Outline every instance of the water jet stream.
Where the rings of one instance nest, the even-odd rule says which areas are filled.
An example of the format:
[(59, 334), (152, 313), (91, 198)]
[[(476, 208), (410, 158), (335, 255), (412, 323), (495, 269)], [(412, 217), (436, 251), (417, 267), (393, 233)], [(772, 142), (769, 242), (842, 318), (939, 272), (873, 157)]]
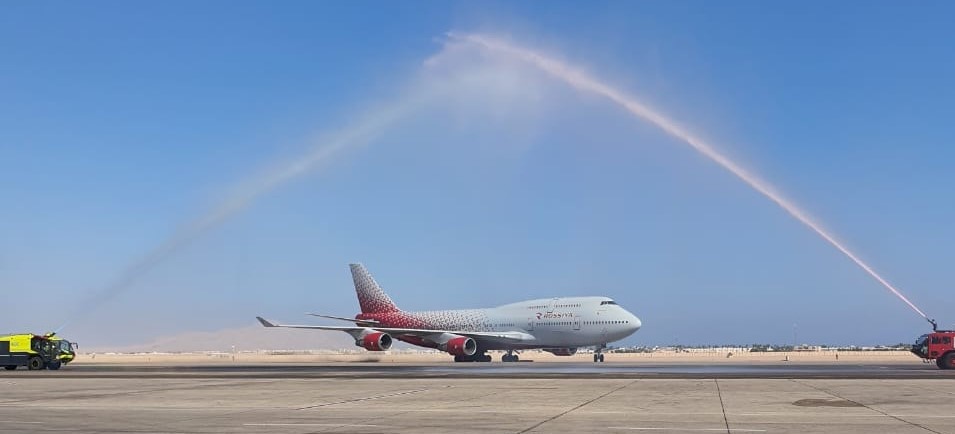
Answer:
[(907, 298), (902, 293), (812, 219), (792, 202), (776, 191), (767, 183), (761, 180), (718, 151), (705, 141), (691, 134), (671, 120), (632, 97), (591, 76), (574, 66), (547, 56), (534, 50), (519, 46), (497, 38), (479, 34), (467, 34), (449, 33), (448, 37), (453, 41), (472, 45), (493, 53), (498, 53), (528, 63), (579, 90), (596, 94), (605, 97), (635, 116), (651, 123), (662, 129), (669, 134), (685, 142), (698, 152), (715, 162), (785, 210), (793, 217), (811, 229), (822, 238), (837, 249), (921, 316), (931, 322), (924, 312)]
[(347, 149), (366, 143), (383, 130), (409, 113), (433, 93), (425, 89), (368, 113), (336, 134), (318, 140), (316, 145), (302, 155), (275, 168), (261, 177), (252, 179), (230, 197), (181, 228), (151, 250), (142, 258), (126, 267), (115, 279), (79, 304), (74, 313), (61, 325), (54, 330), (58, 332), (82, 314), (88, 314), (101, 305), (125, 291), (144, 275), (188, 245), (252, 204), (257, 199), (292, 179), (314, 170), (337, 154)]

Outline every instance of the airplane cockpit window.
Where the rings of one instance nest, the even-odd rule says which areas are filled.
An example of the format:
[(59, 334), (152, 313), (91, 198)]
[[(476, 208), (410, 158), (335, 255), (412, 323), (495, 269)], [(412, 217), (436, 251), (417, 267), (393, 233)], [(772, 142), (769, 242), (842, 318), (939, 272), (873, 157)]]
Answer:
[(614, 301), (610, 300), (605, 300), (607, 301), (601, 301), (600, 305), (615, 305), (618, 304)]

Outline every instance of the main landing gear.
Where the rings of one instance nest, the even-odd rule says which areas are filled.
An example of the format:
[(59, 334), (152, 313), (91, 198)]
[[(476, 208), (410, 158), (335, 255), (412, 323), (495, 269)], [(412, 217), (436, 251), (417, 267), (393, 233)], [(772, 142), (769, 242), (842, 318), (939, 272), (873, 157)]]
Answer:
[(508, 352), (502, 356), (502, 362), (517, 362), (519, 361), (519, 357), (517, 354), (513, 354), (513, 350), (508, 350)]
[(593, 355), (593, 359), (594, 363), (600, 363), (604, 362), (604, 355), (602, 352), (602, 348), (603, 350), (606, 346), (607, 345), (604, 345), (596, 347)]
[(457, 355), (453, 358), (455, 362), (491, 362), (492, 358), (490, 355), (480, 352), (470, 356)]

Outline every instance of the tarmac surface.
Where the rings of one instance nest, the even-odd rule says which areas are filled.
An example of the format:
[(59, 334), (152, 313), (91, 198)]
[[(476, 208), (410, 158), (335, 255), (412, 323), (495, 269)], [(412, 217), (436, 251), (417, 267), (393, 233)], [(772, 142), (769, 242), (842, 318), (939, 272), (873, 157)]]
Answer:
[(955, 378), (955, 371), (944, 371), (929, 363), (850, 363), (834, 364), (812, 363), (775, 363), (771, 364), (749, 363), (730, 364), (680, 363), (638, 363), (616, 362), (598, 364), (587, 362), (539, 363), (405, 363), (353, 362), (349, 363), (276, 363), (242, 364), (217, 363), (207, 364), (83, 364), (71, 365), (56, 373), (58, 378), (166, 378), (175, 377), (212, 379), (241, 377), (251, 379), (374, 378), (524, 378), (533, 379), (566, 378), (588, 379), (599, 378), (620, 378), (625, 379), (648, 378), (684, 379), (719, 378), (886, 379), (940, 379)]
[(132, 365), (78, 364), (55, 371), (0, 371), (0, 432), (157, 433), (313, 433), (328, 432), (389, 433), (456, 432), (507, 433), (653, 432), (724, 433), (955, 433), (955, 371), (940, 371), (933, 365), (726, 365), (605, 363), (425, 364), (350, 363), (346, 364), (188, 365)]

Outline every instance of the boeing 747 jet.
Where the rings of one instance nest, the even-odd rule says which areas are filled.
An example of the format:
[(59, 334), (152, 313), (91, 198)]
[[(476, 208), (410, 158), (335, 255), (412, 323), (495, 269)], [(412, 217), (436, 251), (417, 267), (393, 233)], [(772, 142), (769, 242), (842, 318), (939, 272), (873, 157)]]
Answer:
[(411, 312), (402, 311), (382, 289), (362, 264), (350, 264), (351, 272), (361, 311), (354, 319), (327, 315), (309, 314), (318, 317), (353, 322), (353, 326), (290, 325), (279, 324), (257, 317), (262, 326), (343, 331), (352, 336), (357, 345), (371, 351), (384, 351), (390, 349), (394, 339), (424, 347), (435, 348), (453, 355), (456, 362), (490, 362), (492, 357), (485, 352), (492, 350), (507, 351), (502, 357), (502, 362), (515, 362), (519, 360), (516, 351), (530, 349), (541, 349), (559, 356), (574, 355), (579, 347), (595, 347), (594, 362), (604, 362), (602, 351), (608, 343), (628, 337), (641, 327), (641, 320), (609, 298), (597, 296), (583, 297), (565, 297), (524, 301), (485, 309), (450, 310)]

